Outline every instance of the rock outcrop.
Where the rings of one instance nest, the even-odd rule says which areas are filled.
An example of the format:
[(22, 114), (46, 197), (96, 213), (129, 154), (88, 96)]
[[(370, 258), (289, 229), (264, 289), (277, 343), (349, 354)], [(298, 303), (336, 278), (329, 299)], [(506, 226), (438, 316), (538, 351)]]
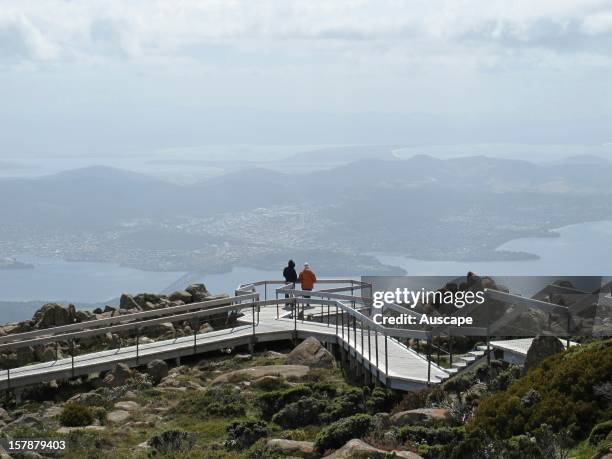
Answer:
[(422, 459), (422, 457), (409, 451), (393, 451), (391, 452), (378, 449), (358, 439), (352, 439), (341, 448), (332, 453), (323, 459), (386, 459), (393, 458), (416, 459)]
[(533, 341), (527, 353), (524, 367), (526, 372), (533, 367), (538, 365), (544, 359), (564, 350), (564, 346), (558, 338), (553, 336), (537, 336)]
[(157, 359), (152, 361), (147, 364), (146, 371), (151, 378), (154, 384), (158, 384), (167, 376), (169, 371), (168, 366), (165, 361)]
[(309, 337), (293, 349), (289, 354), (286, 362), (291, 365), (305, 365), (311, 367), (331, 368), (334, 364), (334, 359), (331, 353), (314, 337)]
[(266, 445), (266, 453), (271, 456), (278, 455), (285, 457), (293, 457), (306, 458), (308, 459), (318, 457), (314, 450), (314, 443), (306, 441), (298, 441), (282, 439), (270, 439)]

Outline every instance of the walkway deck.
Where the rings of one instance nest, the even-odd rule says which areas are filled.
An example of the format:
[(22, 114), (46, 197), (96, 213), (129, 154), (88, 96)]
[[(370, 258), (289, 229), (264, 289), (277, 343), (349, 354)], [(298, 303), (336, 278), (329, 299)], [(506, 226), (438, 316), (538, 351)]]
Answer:
[[(295, 321), (288, 317), (276, 318), (276, 308), (262, 308), (259, 317), (259, 323), (253, 327), (251, 314), (245, 315), (237, 327), (191, 336), (161, 341), (133, 346), (87, 354), (74, 357), (74, 367), (71, 357), (54, 361), (34, 364), (11, 369), (10, 374), (10, 388), (16, 388), (49, 380), (76, 377), (109, 370), (117, 363), (122, 362), (132, 367), (139, 366), (156, 359), (172, 359), (227, 348), (256, 343), (294, 339), (304, 339), (310, 336), (314, 336), (323, 341), (342, 345), (359, 364), (382, 383), (401, 390), (414, 390), (427, 385), (428, 363), (424, 357), (389, 337), (387, 342), (388, 358), (388, 374), (385, 365), (385, 336), (370, 330), (368, 343), (368, 330), (363, 332), (363, 350), (362, 348), (362, 330), (344, 327), (344, 339), (342, 327), (338, 327), (338, 333), (335, 326), (307, 321)], [(443, 369), (432, 363), (430, 371), (430, 384), (437, 384), (449, 376)], [(6, 389), (9, 385), (7, 370), (0, 372), (0, 389)], [(378, 360), (376, 356), (376, 337), (378, 341)], [(297, 337), (293, 328), (297, 323)], [(355, 331), (357, 339), (355, 343)]]

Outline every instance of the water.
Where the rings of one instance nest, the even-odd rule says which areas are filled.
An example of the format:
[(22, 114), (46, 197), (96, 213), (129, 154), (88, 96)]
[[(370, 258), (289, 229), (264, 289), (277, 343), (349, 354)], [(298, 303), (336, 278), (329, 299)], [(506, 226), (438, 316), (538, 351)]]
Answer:
[(603, 221), (576, 224), (554, 230), (560, 235), (555, 238), (543, 238), (535, 237), (512, 240), (500, 246), (497, 250), (519, 251), (537, 254), (540, 258), (536, 260), (506, 261), (480, 261), (476, 262), (464, 261), (429, 261), (393, 255), (378, 255), (377, 258), (383, 263), (401, 267), (410, 275), (461, 275), (471, 271), (481, 275), (514, 276), (544, 276), (548, 275), (587, 276), (607, 276), (612, 274), (612, 221)]
[[(111, 302), (123, 292), (137, 293), (142, 292), (162, 293), (185, 287), (192, 282), (204, 282), (212, 293), (233, 293), (238, 284), (262, 280), (281, 279), (282, 267), (274, 271), (240, 267), (236, 267), (230, 272), (222, 274), (196, 274), (180, 272), (152, 272), (123, 267), (113, 263), (76, 262), (26, 257), (18, 257), (19, 261), (33, 263), (36, 268), (21, 270), (0, 270), (0, 301), (63, 301), (78, 304)], [(525, 238), (514, 240), (502, 245), (499, 249), (529, 252), (540, 256), (539, 260), (517, 261), (457, 262), (449, 261), (427, 261), (389, 255), (377, 256), (384, 263), (403, 267), (409, 275), (463, 275), (470, 270), (482, 275), (507, 276), (521, 276), (538, 275), (543, 276), (612, 275), (612, 221), (576, 224), (558, 229), (559, 238)], [(31, 310), (19, 308), (0, 311), (0, 323), (10, 316), (10, 320), (19, 320), (31, 317)], [(271, 288), (268, 293), (273, 296)]]

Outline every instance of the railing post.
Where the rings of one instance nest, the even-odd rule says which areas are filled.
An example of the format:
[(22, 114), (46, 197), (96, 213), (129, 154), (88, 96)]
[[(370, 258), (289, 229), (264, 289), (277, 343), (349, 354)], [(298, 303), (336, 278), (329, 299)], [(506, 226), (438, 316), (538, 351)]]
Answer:
[(338, 316), (338, 306), (336, 302), (335, 307), (335, 323), (336, 337), (338, 334), (338, 327), (339, 323)]
[(267, 300), (267, 281), (264, 285), (264, 300)]
[(452, 344), (452, 333), (450, 329), (449, 330), (449, 364), (452, 368), (453, 359)]
[(194, 329), (194, 337), (193, 346), (194, 356), (197, 352), (197, 332), (199, 331), (200, 325), (200, 319), (201, 318), (197, 317)]
[(252, 308), (252, 313), (253, 317), (252, 326), (253, 336), (254, 336), (256, 332), (255, 331), (256, 325), (255, 320), (255, 306), (253, 303)]
[[(10, 362), (7, 367), (7, 400), (8, 398), (8, 392), (10, 389), (10, 382), (11, 384), (10, 377)], [(8, 403), (7, 404), (8, 406)]]
[(327, 325), (329, 328), (330, 324), (330, 306), (328, 302), (327, 307)]
[(368, 367), (371, 372), (371, 362), (372, 364), (371, 357), (371, 332), (369, 324), (367, 327), (368, 331), (368, 360), (369, 364)]
[(375, 333), (375, 341), (376, 361), (376, 376), (378, 382), (379, 380), (379, 361), (378, 334), (378, 329), (376, 328), (374, 329)]
[(140, 327), (136, 326), (136, 359), (137, 365), (139, 362), (139, 328)]
[(384, 337), (385, 335), (385, 382), (385, 386), (389, 387), (389, 383), (388, 379), (389, 377), (388, 368), (388, 336), (386, 332), (385, 332)]
[(294, 300), (293, 305), (294, 326), (294, 332), (297, 332), (297, 308), (298, 310), (297, 303), (297, 298), (295, 297), (292, 299)]
[(342, 340), (344, 340), (344, 311), (342, 310), (340, 314), (341, 316), (341, 332)]
[(75, 350), (74, 339), (71, 339), (71, 369), (72, 377), (73, 379), (75, 375), (74, 362), (74, 352)]
[[(276, 308), (276, 318), (279, 319), (279, 304), (277, 301)], [(275, 290), (276, 301), (277, 300), (278, 302), (278, 290)], [(286, 308), (286, 305), (285, 306)]]
[(431, 377), (431, 348), (432, 340), (431, 336), (428, 336), (427, 343), (428, 348), (427, 349), (427, 358), (428, 364), (427, 383), (428, 387), (430, 385)]

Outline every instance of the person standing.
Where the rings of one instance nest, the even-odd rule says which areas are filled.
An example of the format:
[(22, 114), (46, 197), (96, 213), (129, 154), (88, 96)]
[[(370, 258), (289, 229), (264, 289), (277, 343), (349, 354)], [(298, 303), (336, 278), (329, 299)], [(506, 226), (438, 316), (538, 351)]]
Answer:
[[(298, 279), (297, 273), (295, 269), (295, 264), (293, 260), (289, 260), (287, 265), (283, 271), (283, 276), (287, 284), (294, 284)], [(285, 310), (291, 307), (290, 303), (285, 304)], [(289, 294), (285, 294), (285, 298), (287, 299), (290, 297)]]
[[(317, 280), (314, 272), (310, 268), (310, 266), (308, 262), (304, 263), (304, 268), (300, 274), (298, 279), (301, 284), (302, 290), (312, 291)], [(305, 295), (304, 298), (311, 298)]]

